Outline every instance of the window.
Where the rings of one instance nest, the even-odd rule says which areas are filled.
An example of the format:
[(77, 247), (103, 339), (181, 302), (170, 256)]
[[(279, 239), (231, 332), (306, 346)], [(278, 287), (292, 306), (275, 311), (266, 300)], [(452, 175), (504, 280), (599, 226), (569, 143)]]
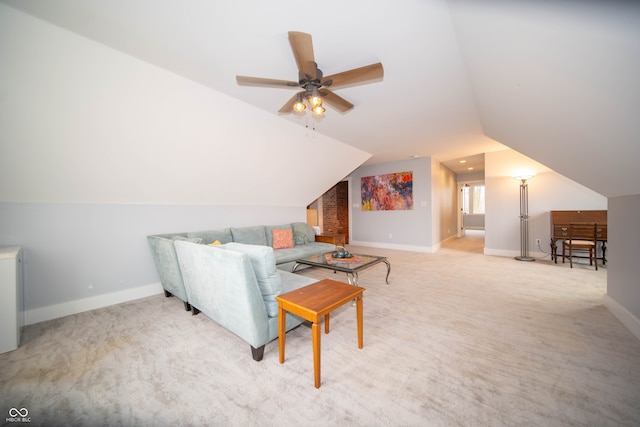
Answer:
[(462, 190), (462, 205), (463, 213), (468, 214), (485, 214), (485, 184), (465, 184)]

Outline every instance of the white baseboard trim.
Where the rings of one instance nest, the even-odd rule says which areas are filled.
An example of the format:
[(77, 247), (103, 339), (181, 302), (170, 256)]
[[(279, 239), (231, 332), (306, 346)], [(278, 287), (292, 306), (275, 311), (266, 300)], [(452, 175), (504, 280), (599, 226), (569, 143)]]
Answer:
[(431, 253), (435, 252), (440, 245), (438, 244), (436, 250), (432, 247), (408, 245), (390, 244), (375, 242), (357, 241), (353, 241), (353, 240), (348, 243), (351, 245), (371, 247), (398, 250), (418, 252), (425, 253)]
[(605, 306), (617, 319), (621, 321), (625, 327), (630, 330), (633, 335), (640, 339), (640, 319), (637, 318), (630, 312), (609, 295), (604, 295), (603, 302)]
[(67, 302), (25, 311), (25, 324), (29, 325), (91, 310), (105, 307), (133, 300), (147, 297), (159, 294), (163, 292), (162, 285), (159, 282), (134, 288), (96, 296), (94, 297), (84, 298)]
[[(496, 256), (507, 257), (511, 257), (515, 258), (516, 256), (520, 256), (520, 251), (512, 250), (505, 250), (486, 248), (485, 246), (484, 251), (484, 255)], [(543, 252), (530, 252), (529, 255), (536, 259), (550, 259), (549, 255)]]
[(520, 255), (520, 251), (509, 250), (493, 249), (485, 247), (484, 250), (484, 255), (496, 256), (509, 257), (514, 257)]

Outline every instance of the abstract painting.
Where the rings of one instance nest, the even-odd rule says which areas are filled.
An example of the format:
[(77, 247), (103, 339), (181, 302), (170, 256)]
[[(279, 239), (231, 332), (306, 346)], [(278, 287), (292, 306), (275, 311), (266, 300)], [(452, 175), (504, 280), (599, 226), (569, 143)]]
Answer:
[(389, 174), (365, 177), (361, 177), (361, 205), (362, 211), (391, 210), (413, 210), (412, 171)]

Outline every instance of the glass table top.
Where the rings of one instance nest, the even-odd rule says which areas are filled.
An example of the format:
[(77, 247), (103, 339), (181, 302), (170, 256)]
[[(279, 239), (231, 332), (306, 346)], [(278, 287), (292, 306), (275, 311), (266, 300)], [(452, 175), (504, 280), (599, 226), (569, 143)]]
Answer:
[(362, 254), (351, 254), (352, 258), (334, 258), (330, 252), (319, 255), (316, 255), (296, 260), (297, 263), (302, 264), (333, 269), (340, 271), (355, 271), (386, 260), (386, 257), (375, 256)]

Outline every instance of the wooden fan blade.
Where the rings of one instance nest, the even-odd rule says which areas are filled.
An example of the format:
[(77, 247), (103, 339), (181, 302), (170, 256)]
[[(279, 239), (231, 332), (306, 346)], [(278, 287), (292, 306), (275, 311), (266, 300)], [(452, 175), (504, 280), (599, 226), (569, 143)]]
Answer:
[(310, 76), (312, 80), (316, 79), (316, 65), (314, 55), (311, 35), (300, 32), (291, 31), (288, 32), (289, 40), (301, 77), (306, 75)]
[(320, 90), (320, 93), (323, 98), (323, 102), (325, 102), (342, 113), (344, 113), (348, 111), (354, 107), (354, 105), (345, 99), (331, 91), (324, 88)]
[(298, 89), (299, 85), (297, 82), (281, 80), (264, 78), (243, 76), (237, 75), (236, 80), (238, 85), (251, 86), (276, 87), (288, 87)]
[(293, 112), (293, 104), (297, 101), (298, 93), (297, 93), (283, 105), (278, 112), (281, 113), (285, 114)]
[(331, 80), (330, 88), (342, 87), (344, 86), (361, 84), (369, 81), (383, 78), (384, 74), (382, 63), (376, 63), (374, 64), (368, 65), (329, 76), (324, 77), (322, 80), (322, 84)]

